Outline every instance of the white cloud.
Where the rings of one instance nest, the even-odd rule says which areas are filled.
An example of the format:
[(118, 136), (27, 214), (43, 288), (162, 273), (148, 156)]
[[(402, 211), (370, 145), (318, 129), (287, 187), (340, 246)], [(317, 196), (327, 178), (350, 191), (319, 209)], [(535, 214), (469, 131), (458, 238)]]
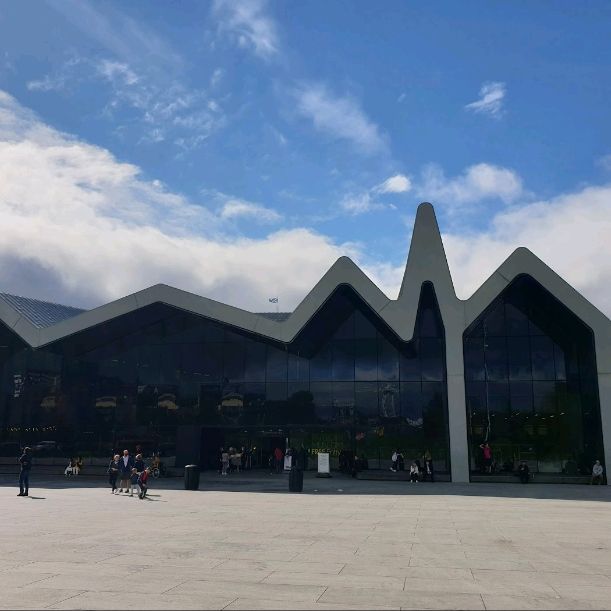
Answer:
[(332, 138), (346, 140), (357, 146), (361, 153), (370, 154), (386, 151), (387, 146), (378, 126), (368, 118), (356, 100), (351, 97), (334, 96), (322, 84), (303, 84), (296, 89), (297, 109), (299, 113), (312, 121), (316, 129)]
[(465, 109), (478, 113), (488, 114), (493, 117), (498, 118), (502, 115), (503, 103), (506, 92), (506, 87), (505, 83), (499, 82), (487, 82), (482, 85), (479, 92), (480, 98), (476, 101), (466, 105)]
[(370, 191), (357, 194), (351, 194), (347, 195), (341, 200), (340, 205), (341, 209), (351, 215), (354, 216), (386, 208), (385, 205), (374, 201)]
[(611, 185), (586, 187), (576, 192), (562, 195), (547, 201), (540, 201), (502, 212), (496, 215), (489, 231), (472, 235), (457, 235), (451, 234), (444, 236), (444, 242), (458, 294), (463, 298), (471, 295), (516, 247), (523, 246), (527, 247), (609, 316), (611, 312), (611, 242)]
[(135, 85), (140, 79), (132, 69), (125, 63), (104, 59), (99, 62), (97, 68), (101, 75), (111, 82), (115, 83), (118, 81), (123, 83), (126, 85)]
[[(359, 258), (360, 252), (355, 245), (334, 243), (330, 238), (303, 228), (275, 231), (260, 239), (233, 235), (221, 218), (203, 206), (167, 189), (161, 182), (144, 180), (137, 166), (118, 162), (107, 150), (82, 142), (47, 126), (10, 96), (0, 91), (0, 216), (2, 223), (0, 234), (0, 290), (45, 299), (87, 306), (96, 305), (161, 282), (239, 306), (256, 310), (268, 307), (267, 296), (279, 293), (283, 308), (293, 308), (316, 283), (332, 263), (342, 254)], [(367, 269), (374, 278), (380, 277), (383, 287), (392, 274), (388, 266), (372, 263)]]
[(281, 215), (274, 210), (248, 201), (236, 199), (229, 199), (223, 206), (220, 212), (221, 219), (233, 220), (243, 218), (253, 220), (258, 223), (274, 223), (278, 222), (282, 219)]
[(436, 165), (432, 164), (425, 167), (417, 187), (418, 194), (429, 201), (458, 205), (475, 203), (489, 199), (497, 198), (506, 203), (512, 202), (524, 194), (522, 182), (518, 174), (513, 170), (485, 163), (480, 163), (466, 168), (462, 174), (453, 178), (446, 178), (442, 169)]
[(611, 154), (608, 154), (601, 157), (596, 161), (596, 165), (597, 165), (606, 171), (610, 171), (611, 173)]
[(213, 7), (213, 13), (218, 20), (220, 31), (229, 33), (239, 46), (250, 49), (258, 56), (267, 60), (278, 52), (278, 38), (276, 25), (272, 18), (264, 12), (267, 4), (264, 0), (215, 0)]
[(412, 184), (410, 178), (400, 173), (390, 177), (374, 189), (380, 193), (406, 193), (412, 189)]

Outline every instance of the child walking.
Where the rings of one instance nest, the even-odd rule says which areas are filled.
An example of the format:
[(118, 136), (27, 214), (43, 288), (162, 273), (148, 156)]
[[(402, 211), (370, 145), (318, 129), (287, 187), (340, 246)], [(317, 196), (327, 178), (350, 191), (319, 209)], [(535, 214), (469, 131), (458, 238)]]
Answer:
[(150, 471), (148, 467), (140, 473), (138, 480), (138, 484), (140, 488), (140, 492), (139, 497), (141, 499), (145, 498), (148, 488), (148, 478)]
[(136, 468), (133, 468), (131, 473), (130, 482), (130, 496), (133, 496), (134, 492), (138, 493), (139, 477), (139, 475)]

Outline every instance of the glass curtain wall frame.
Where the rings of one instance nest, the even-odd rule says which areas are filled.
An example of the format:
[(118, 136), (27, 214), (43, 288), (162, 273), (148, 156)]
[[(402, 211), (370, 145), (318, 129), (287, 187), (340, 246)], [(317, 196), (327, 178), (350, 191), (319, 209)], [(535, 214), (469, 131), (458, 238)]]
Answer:
[(570, 475), (589, 474), (594, 460), (603, 460), (602, 437), (593, 333), (587, 326), (530, 276), (522, 275), (515, 279), (488, 307), (465, 332), (463, 338), (468, 431), (470, 451), (470, 468), (472, 473), (484, 473), (481, 444), (488, 441), (493, 453), (493, 471), (497, 473), (514, 473), (520, 460), (526, 460), (533, 472)]

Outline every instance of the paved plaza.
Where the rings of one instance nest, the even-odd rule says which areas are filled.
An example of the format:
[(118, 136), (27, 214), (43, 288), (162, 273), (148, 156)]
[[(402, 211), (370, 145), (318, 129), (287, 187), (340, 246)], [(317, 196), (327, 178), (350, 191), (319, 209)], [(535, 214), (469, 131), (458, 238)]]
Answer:
[(0, 608), (105, 609), (603, 609), (611, 608), (611, 489), (606, 487), (503, 484), (418, 484), (306, 478), (303, 494), (288, 494), (286, 476), (254, 475), (220, 478), (214, 474), (203, 477), (199, 491), (184, 491), (181, 479), (153, 481), (150, 500), (111, 495), (101, 478), (69, 480), (37, 478), (34, 472), (31, 498), (17, 498), (13, 477), (0, 476), (1, 533)]

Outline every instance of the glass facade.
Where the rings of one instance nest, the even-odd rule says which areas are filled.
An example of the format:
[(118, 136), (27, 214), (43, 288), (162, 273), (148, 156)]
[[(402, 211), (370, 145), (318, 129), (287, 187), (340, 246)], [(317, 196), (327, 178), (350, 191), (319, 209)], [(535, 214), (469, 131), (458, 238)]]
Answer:
[(26, 346), (5, 327), (0, 327), (1, 394), (0, 399), (0, 445), (55, 440), (64, 453), (107, 456), (114, 449), (141, 445), (146, 451), (156, 449), (173, 457), (181, 427), (201, 427), (210, 444), (257, 445), (261, 448), (288, 438), (290, 445), (311, 451), (329, 450), (335, 460), (344, 450), (368, 459), (370, 468), (389, 464), (393, 449), (401, 449), (408, 461), (431, 452), (438, 472), (449, 472), (444, 330), (432, 286), (427, 283), (422, 288), (414, 340), (402, 343), (348, 286), (339, 287), (291, 344), (275, 343), (163, 304), (154, 304), (34, 351)]
[(468, 428), (470, 447), (470, 465), (472, 472), (484, 472), (482, 444), (488, 440), (493, 454), (493, 472), (508, 472), (516, 469), (518, 460), (527, 460), (532, 471), (572, 475), (589, 474), (594, 460), (603, 458), (599, 400), (593, 335), (590, 329), (532, 278), (528, 276), (519, 276), (464, 333), (464, 357)]

